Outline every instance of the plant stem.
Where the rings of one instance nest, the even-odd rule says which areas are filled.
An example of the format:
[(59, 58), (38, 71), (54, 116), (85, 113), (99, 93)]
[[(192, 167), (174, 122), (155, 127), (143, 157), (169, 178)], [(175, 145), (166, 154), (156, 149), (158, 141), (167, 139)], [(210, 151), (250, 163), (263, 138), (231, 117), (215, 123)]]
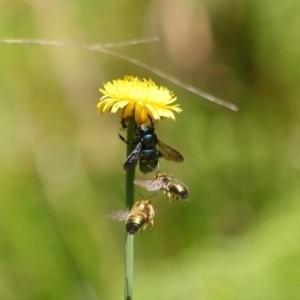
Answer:
[[(125, 279), (124, 300), (132, 300), (133, 286), (133, 273), (134, 251), (134, 235), (126, 232), (125, 247)], [(132, 208), (134, 201), (134, 184), (133, 182), (135, 178), (135, 168), (126, 172), (126, 180), (125, 184), (126, 196), (126, 210), (130, 210)], [(127, 135), (127, 141), (135, 141), (135, 122), (133, 116), (128, 120)], [(133, 145), (127, 144), (127, 158), (134, 149), (136, 147)]]

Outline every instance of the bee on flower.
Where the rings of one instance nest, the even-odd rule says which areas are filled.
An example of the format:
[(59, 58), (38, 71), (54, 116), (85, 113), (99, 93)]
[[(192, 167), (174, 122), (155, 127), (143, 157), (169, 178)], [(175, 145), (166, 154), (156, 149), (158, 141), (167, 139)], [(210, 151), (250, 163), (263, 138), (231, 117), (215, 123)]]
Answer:
[(157, 167), (159, 158), (163, 157), (167, 160), (178, 162), (182, 162), (184, 160), (182, 156), (179, 152), (160, 141), (154, 132), (154, 122), (159, 121), (164, 118), (170, 118), (175, 122), (175, 118), (173, 111), (180, 113), (182, 111), (178, 106), (180, 104), (168, 105), (177, 100), (173, 93), (166, 88), (156, 86), (154, 82), (150, 80), (140, 80), (135, 77), (126, 76), (123, 80), (115, 80), (104, 85), (104, 89), (99, 90), (104, 94), (97, 106), (98, 111), (102, 114), (107, 111), (115, 114), (120, 108), (121, 112), (121, 120), (122, 128), (127, 128), (127, 119), (133, 116), (135, 123), (136, 136), (135, 140), (126, 140), (123, 136), (119, 135), (122, 141), (130, 145), (136, 145), (135, 149), (128, 155), (123, 167), (126, 172), (136, 167), (139, 160), (139, 168), (141, 172), (145, 174), (151, 172)]

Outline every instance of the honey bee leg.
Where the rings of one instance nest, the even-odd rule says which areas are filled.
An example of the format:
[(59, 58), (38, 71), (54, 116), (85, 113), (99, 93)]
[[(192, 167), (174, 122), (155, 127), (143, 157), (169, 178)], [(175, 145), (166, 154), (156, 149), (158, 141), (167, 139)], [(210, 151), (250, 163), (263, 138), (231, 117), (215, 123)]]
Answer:
[(140, 231), (141, 232), (142, 232), (147, 228), (148, 224), (147, 222), (145, 223), (144, 223)]
[(149, 230), (153, 230), (152, 229), (154, 223), (153, 218), (151, 219), (149, 219)]
[(172, 194), (167, 184), (165, 184), (163, 188), (164, 188), (164, 193), (166, 197), (169, 201), (170, 202), (172, 202)]
[(121, 128), (120, 130), (124, 130), (127, 129), (127, 122), (125, 118), (121, 118), (121, 122), (120, 122), (122, 127)]
[(159, 160), (157, 164), (157, 169), (156, 174), (160, 173), (160, 167)]
[(120, 139), (125, 143), (128, 144), (133, 145), (137, 145), (138, 143), (137, 142), (127, 141), (122, 135), (118, 134)]
[(149, 209), (148, 213), (148, 217), (149, 229), (151, 230), (154, 224), (154, 219), (153, 221), (154, 215), (155, 215), (154, 210), (152, 206), (150, 206)]
[[(147, 165), (148, 168), (153, 170), (154, 172), (155, 170), (155, 168), (151, 167), (153, 166)], [(158, 164), (159, 166), (159, 161)]]

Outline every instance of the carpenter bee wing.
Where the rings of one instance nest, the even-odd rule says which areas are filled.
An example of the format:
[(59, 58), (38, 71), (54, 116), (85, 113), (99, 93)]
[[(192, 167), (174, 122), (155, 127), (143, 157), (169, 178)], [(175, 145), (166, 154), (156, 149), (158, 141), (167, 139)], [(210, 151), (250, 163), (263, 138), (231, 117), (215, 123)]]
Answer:
[(125, 171), (131, 170), (131, 169), (135, 167), (139, 158), (140, 150), (141, 152), (142, 143), (140, 142), (127, 158), (125, 162), (123, 167)]
[(159, 140), (157, 142), (158, 149), (160, 153), (166, 160), (170, 160), (176, 162), (183, 162), (184, 159), (182, 155), (177, 151), (169, 146), (165, 144)]
[(125, 221), (125, 220), (129, 214), (131, 212), (129, 211), (117, 210), (119, 211), (114, 211), (106, 215), (105, 216), (116, 221)]
[(162, 180), (158, 179), (141, 179), (138, 179), (134, 180), (134, 182), (135, 184), (145, 188), (146, 190), (150, 191), (154, 191), (158, 190), (163, 187), (164, 182)]

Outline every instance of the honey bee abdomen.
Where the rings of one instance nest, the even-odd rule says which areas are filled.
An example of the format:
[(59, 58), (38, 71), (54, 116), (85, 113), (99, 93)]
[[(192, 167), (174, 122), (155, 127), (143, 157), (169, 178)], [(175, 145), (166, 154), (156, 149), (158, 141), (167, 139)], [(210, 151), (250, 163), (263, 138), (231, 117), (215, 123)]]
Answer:
[(182, 200), (187, 199), (189, 197), (189, 193), (187, 188), (183, 185), (181, 184), (174, 184), (169, 186), (169, 189), (171, 193), (176, 200), (178, 200), (179, 197)]
[(127, 232), (131, 234), (135, 234), (139, 232), (144, 230), (147, 226), (147, 218), (144, 212), (136, 212), (135, 214), (129, 215), (125, 223), (125, 227)]

